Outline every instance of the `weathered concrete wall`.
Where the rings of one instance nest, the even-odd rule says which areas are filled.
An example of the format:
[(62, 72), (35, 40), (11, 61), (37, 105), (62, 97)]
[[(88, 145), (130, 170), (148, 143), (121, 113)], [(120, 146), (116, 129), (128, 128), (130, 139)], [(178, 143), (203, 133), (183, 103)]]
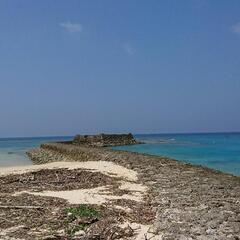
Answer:
[(128, 145), (137, 144), (138, 142), (136, 141), (131, 133), (127, 134), (109, 134), (89, 135), (76, 135), (76, 136), (73, 141), (74, 144), (76, 144), (101, 147), (111, 146)]

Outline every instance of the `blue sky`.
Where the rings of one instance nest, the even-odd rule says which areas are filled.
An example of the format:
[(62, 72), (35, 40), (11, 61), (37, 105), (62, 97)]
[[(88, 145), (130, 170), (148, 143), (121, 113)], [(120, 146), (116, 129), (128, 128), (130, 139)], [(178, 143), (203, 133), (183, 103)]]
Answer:
[(240, 131), (240, 0), (182, 0), (153, 0), (149, 1), (141, 0), (122, 1), (104, 0), (43, 0), (39, 1), (27, 0), (0, 0), (0, 137), (17, 136), (72, 135), (76, 133), (119, 132), (150, 133), (175, 132)]

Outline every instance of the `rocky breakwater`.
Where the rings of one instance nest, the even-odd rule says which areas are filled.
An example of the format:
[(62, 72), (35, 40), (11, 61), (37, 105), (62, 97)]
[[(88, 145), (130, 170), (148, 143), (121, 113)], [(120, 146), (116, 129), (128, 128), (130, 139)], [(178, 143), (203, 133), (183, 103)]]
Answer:
[(145, 154), (111, 150), (105, 148), (95, 147), (91, 147), (85, 144), (77, 144), (51, 143), (49, 144), (44, 144), (39, 148), (28, 153), (33, 162), (37, 164), (55, 161), (110, 161), (127, 168), (136, 171), (140, 182), (146, 185), (149, 189), (148, 193), (150, 201), (150, 207), (155, 212), (156, 216), (153, 226), (149, 231), (162, 236), (160, 239), (167, 240), (174, 239), (189, 240), (193, 239), (202, 240), (235, 240), (240, 239), (240, 178), (213, 170), (199, 166), (195, 166), (171, 159), (163, 157), (152, 156)]
[(124, 145), (128, 145), (137, 144), (141, 142), (136, 141), (131, 133), (127, 134), (109, 134), (89, 135), (76, 135), (76, 136), (73, 141), (73, 144), (78, 145), (82, 145), (98, 147), (115, 146)]

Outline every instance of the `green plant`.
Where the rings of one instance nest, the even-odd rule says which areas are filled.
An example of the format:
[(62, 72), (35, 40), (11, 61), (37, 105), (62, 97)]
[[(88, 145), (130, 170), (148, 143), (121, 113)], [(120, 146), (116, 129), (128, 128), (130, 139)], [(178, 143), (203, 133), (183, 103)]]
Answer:
[[(81, 230), (86, 230), (86, 228), (94, 222), (98, 220), (98, 217), (100, 217), (100, 213), (96, 210), (93, 208), (86, 205), (80, 205), (79, 207), (73, 208), (67, 208), (66, 211), (68, 215), (68, 219), (66, 222), (66, 232), (70, 235), (72, 236), (77, 232)], [(83, 221), (82, 223), (81, 221), (81, 217)], [(87, 222), (86, 220), (87, 217)]]
[(100, 215), (98, 211), (93, 208), (86, 205), (80, 205), (79, 207), (73, 208), (67, 208), (66, 210), (69, 215), (74, 219), (84, 217), (99, 217)]

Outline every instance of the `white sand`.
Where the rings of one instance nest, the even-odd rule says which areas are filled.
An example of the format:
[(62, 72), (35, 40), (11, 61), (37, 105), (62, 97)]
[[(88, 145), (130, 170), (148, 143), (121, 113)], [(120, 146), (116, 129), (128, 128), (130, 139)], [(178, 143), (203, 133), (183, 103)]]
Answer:
[(160, 235), (156, 235), (149, 232), (149, 230), (151, 226), (150, 225), (146, 225), (135, 223), (125, 222), (118, 227), (125, 228), (129, 226), (134, 232), (134, 236), (128, 239), (135, 240), (143, 240), (147, 239), (156, 240), (162, 240), (162, 236)]
[(137, 192), (121, 195), (123, 196), (116, 196), (111, 193), (108, 189), (108, 187), (97, 187), (99, 188), (86, 189), (82, 189), (66, 191), (48, 191), (38, 192), (24, 191), (16, 193), (13, 195), (16, 196), (25, 193), (31, 194), (36, 196), (53, 197), (61, 198), (66, 200), (71, 204), (95, 204), (100, 205), (107, 202), (111, 200), (123, 199), (127, 199), (135, 201), (142, 201), (143, 193), (143, 192)]
[[(14, 167), (0, 168), (0, 176), (11, 174), (21, 174), (30, 172), (34, 172), (43, 169), (57, 169), (64, 168), (72, 170), (73, 169), (84, 169), (88, 171), (95, 172), (100, 172), (107, 175), (112, 177), (121, 178), (120, 180), (116, 179), (120, 184), (119, 189), (128, 191), (128, 193), (121, 196), (112, 195), (114, 194), (110, 191), (110, 186), (99, 187), (90, 189), (81, 189), (66, 191), (44, 191), (40, 192), (28, 191), (24, 191), (13, 194), (15, 196), (26, 193), (38, 196), (50, 197), (54, 197), (61, 198), (67, 200), (71, 204), (95, 204), (100, 205), (108, 202), (112, 200), (121, 199), (127, 199), (139, 202), (142, 201), (145, 194), (148, 189), (147, 187), (141, 184), (136, 183), (137, 179), (137, 172), (128, 169), (110, 162), (104, 161), (89, 161), (87, 162), (55, 162), (41, 165), (37, 165)], [(133, 240), (142, 240), (146, 239), (159, 240), (163, 239), (160, 235), (157, 236), (153, 234), (148, 232), (150, 226), (139, 224), (126, 222), (119, 227), (125, 228), (129, 225), (134, 231), (134, 237), (130, 238)], [(131, 209), (116, 205), (115, 207), (126, 211), (130, 213)], [(11, 228), (4, 232), (2, 236), (17, 229), (13, 228), (12, 230)]]
[(51, 169), (66, 168), (70, 170), (75, 169), (89, 169), (93, 171), (97, 171), (113, 177), (121, 177), (126, 179), (127, 180), (131, 181), (135, 181), (139, 178), (137, 178), (137, 173), (134, 171), (118, 165), (111, 162), (103, 161), (89, 161), (85, 162), (55, 162), (46, 164), (38, 165), (21, 166), (15, 167), (6, 167), (0, 168), (0, 176), (11, 174), (19, 174), (31, 172), (36, 171), (43, 169)]
[(143, 185), (135, 183), (123, 181), (122, 180), (121, 185), (119, 188), (122, 190), (127, 190), (133, 192), (145, 192), (147, 191), (147, 187)]
[[(111, 162), (103, 161), (88, 161), (86, 162), (56, 162), (40, 165), (36, 165), (16, 167), (1, 168), (0, 176), (11, 174), (20, 174), (37, 171), (43, 169), (57, 169), (64, 168), (72, 170), (73, 169), (84, 169), (88, 171), (95, 172), (100, 172), (109, 176), (117, 178), (121, 178), (120, 183), (120, 189), (129, 191), (129, 193), (121, 196), (114, 196), (109, 190), (108, 186), (96, 188), (88, 189), (81, 189), (66, 191), (47, 191), (39, 192), (27, 191), (15, 193), (16, 196), (23, 193), (27, 193), (40, 196), (56, 197), (66, 199), (69, 203), (74, 204), (100, 204), (105, 203), (111, 200), (118, 199), (127, 199), (135, 201), (142, 201), (144, 193), (147, 191), (147, 187), (140, 184), (133, 182), (138, 179), (137, 176), (137, 172), (118, 165)], [(118, 179), (115, 180), (119, 181)]]

